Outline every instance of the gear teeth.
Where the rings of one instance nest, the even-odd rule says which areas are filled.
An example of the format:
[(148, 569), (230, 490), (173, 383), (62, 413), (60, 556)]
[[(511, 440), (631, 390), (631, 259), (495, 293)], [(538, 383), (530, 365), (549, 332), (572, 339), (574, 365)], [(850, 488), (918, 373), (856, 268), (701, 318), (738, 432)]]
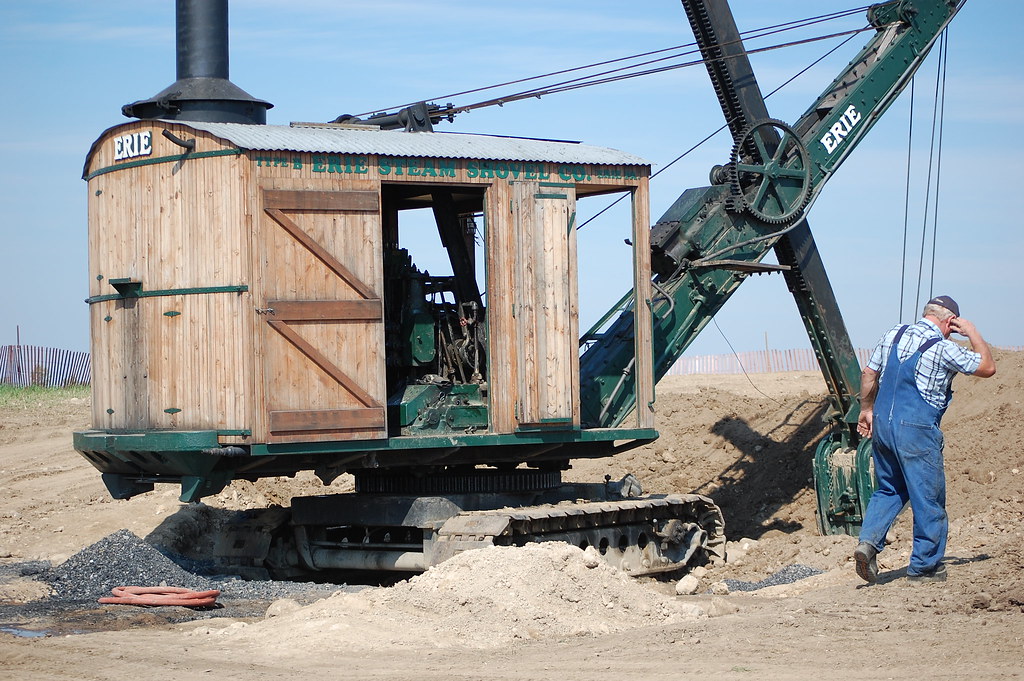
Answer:
[(725, 210), (734, 213), (742, 212), (746, 209), (746, 205), (742, 197), (734, 195), (727, 197), (724, 201), (724, 206)]
[[(748, 126), (735, 140), (728, 167), (732, 196), (726, 199), (728, 209), (734, 212), (746, 211), (756, 218), (768, 224), (784, 224), (793, 221), (800, 215), (812, 196), (812, 184), (810, 165), (810, 157), (803, 142), (793, 129), (783, 122), (775, 119), (764, 119)], [(736, 165), (743, 160), (747, 160), (744, 151), (747, 147), (753, 147), (752, 141), (754, 133), (757, 129), (768, 126), (779, 129), (796, 143), (796, 151), (803, 160), (804, 172), (802, 193), (790, 206), (785, 206), (781, 214), (775, 215), (760, 210), (750, 204), (746, 198)], [(730, 205), (738, 207), (730, 209)]]

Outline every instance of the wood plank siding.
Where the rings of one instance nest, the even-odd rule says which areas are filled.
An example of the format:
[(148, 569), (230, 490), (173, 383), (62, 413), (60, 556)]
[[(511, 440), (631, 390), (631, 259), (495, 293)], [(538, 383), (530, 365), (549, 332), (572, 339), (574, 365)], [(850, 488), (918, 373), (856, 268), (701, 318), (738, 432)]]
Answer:
[(383, 261), (379, 193), (371, 191), (280, 190), (267, 188), (262, 193), (263, 218), (260, 224), (260, 310), (265, 322), (261, 336), (263, 351), (263, 384), (262, 411), (268, 416), (256, 432), (263, 442), (282, 442), (381, 438), (386, 436), (385, 406), (387, 399), (385, 378), (383, 310)]
[[(473, 205), (482, 221), (487, 319), (488, 432), (505, 434), (525, 430), (580, 427), (579, 308), (577, 246), (577, 202), (588, 197), (615, 192), (632, 192), (635, 283), (639, 301), (650, 299), (648, 168), (513, 162), (459, 158), (398, 158), (381, 155), (243, 149), (212, 133), (181, 123), (134, 121), (108, 130), (94, 145), (85, 167), (89, 197), (89, 295), (92, 336), (93, 428), (109, 430), (217, 430), (222, 444), (372, 440), (388, 437), (384, 258), (387, 244), (395, 243), (398, 208), (429, 206), (436, 196), (447, 196), (452, 205)], [(648, 428), (654, 423), (649, 306), (636, 305), (638, 411), (632, 426)], [(149, 157), (116, 161), (113, 140), (136, 133), (148, 134), (153, 153)], [(163, 132), (196, 142), (188, 153)]]
[[(249, 428), (253, 367), (253, 345), (246, 318), (252, 306), (243, 292), (193, 293), (102, 301), (91, 304), (92, 347), (94, 362), (93, 427), (109, 429), (212, 429), (237, 432)], [(240, 154), (172, 163), (141, 165), (123, 171), (100, 174), (89, 180), (90, 297), (98, 297), (118, 293), (110, 280), (137, 281), (142, 291), (183, 291), (238, 287), (250, 281), (248, 261), (252, 215), (247, 181), (249, 164)], [(112, 165), (112, 145), (104, 145), (91, 160), (94, 168)], [(181, 152), (177, 146), (154, 133), (154, 145), (168, 155)], [(214, 140), (204, 140), (198, 151), (224, 148)]]

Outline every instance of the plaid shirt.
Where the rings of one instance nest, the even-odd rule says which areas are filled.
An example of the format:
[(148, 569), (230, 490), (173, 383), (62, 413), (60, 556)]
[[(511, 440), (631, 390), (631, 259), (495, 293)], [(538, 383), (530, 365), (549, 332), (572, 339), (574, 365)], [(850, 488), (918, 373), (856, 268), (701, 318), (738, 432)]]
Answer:
[[(916, 385), (923, 399), (936, 408), (942, 409), (947, 406), (947, 396), (950, 384), (956, 373), (974, 374), (981, 363), (981, 354), (966, 349), (951, 340), (943, 339), (924, 352), (918, 363), (916, 371)], [(923, 318), (908, 327), (900, 340), (897, 350), (898, 359), (902, 362), (909, 358), (926, 340), (936, 337), (942, 338), (939, 328), (929, 320)], [(867, 366), (875, 371), (882, 372), (896, 334), (903, 325), (897, 325), (887, 332), (873, 350)]]

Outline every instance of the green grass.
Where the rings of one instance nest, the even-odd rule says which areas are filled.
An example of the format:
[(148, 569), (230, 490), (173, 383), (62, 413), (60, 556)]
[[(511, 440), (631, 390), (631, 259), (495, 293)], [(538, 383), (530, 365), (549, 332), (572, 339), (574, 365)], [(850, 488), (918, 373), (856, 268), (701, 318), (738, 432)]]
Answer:
[(81, 385), (58, 388), (54, 388), (35, 386), (21, 387), (4, 384), (0, 384), (0, 409), (7, 408), (20, 408), (59, 403), (74, 398), (87, 399), (90, 395), (90, 387)]

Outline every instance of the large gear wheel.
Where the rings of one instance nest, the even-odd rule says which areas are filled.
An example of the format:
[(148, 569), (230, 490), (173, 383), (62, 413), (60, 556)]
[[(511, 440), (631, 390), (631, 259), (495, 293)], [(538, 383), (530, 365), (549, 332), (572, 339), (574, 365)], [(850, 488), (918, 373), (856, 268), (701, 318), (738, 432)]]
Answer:
[[(812, 185), (809, 153), (797, 133), (785, 123), (774, 119), (766, 119), (747, 126), (734, 145), (729, 167), (733, 204), (766, 223), (781, 224), (792, 221), (800, 214), (810, 198)], [(773, 152), (769, 150), (776, 137), (780, 140)]]

